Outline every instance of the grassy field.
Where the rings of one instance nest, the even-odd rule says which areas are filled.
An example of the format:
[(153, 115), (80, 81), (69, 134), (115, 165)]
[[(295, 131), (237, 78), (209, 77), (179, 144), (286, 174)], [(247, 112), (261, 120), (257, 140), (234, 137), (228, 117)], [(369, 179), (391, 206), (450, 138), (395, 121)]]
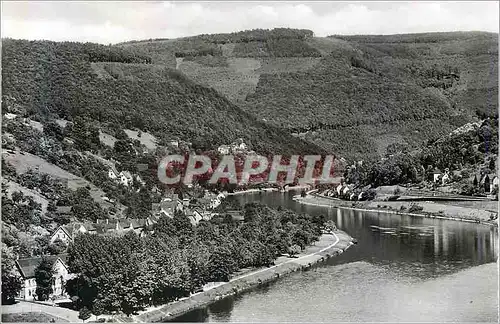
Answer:
[(261, 66), (260, 61), (252, 58), (227, 58), (227, 66), (210, 66), (199, 63), (195, 61), (191, 61), (183, 60), (178, 69), (197, 83), (209, 87), (213, 88), (233, 102), (237, 102), (245, 100), (246, 96), (254, 91), (259, 80), (260, 74), (258, 70)]
[(118, 140), (113, 136), (108, 134), (101, 131), (99, 133), (99, 138), (102, 144), (112, 147), (114, 146), (114, 143)]
[(69, 321), (41, 312), (30, 312), (26, 313), (8, 313), (6, 314), (2, 313), (1, 321), (7, 323), (10, 322), (36, 323), (62, 322), (69, 322)]
[(133, 140), (139, 140), (140, 143), (150, 150), (152, 150), (156, 149), (157, 145), (157, 141), (156, 137), (151, 134), (147, 132), (141, 132), (139, 137), (139, 131), (127, 129), (124, 129), (125, 133)]
[(42, 213), (45, 213), (47, 209), (48, 203), (47, 199), (37, 192), (24, 187), (17, 183), (16, 182), (8, 181), (7, 184), (7, 191), (9, 195), (9, 196), (14, 192), (16, 192), (21, 191), (25, 196), (29, 196), (33, 198), (35, 202), (36, 202), (42, 205), (41, 206)]
[(48, 174), (54, 177), (67, 181), (68, 188), (75, 190), (81, 187), (90, 187), (90, 191), (91, 195), (96, 202), (100, 203), (103, 207), (107, 208), (112, 207), (110, 203), (102, 199), (103, 196), (106, 196), (104, 192), (96, 186), (88, 181), (71, 173), (70, 173), (55, 165), (50, 163), (39, 157), (25, 152), (20, 152), (18, 151), (13, 154), (9, 153), (4, 153), (3, 156), (6, 162), (13, 166), (16, 170), (16, 172), (21, 174), (27, 172), (29, 169), (38, 170), (38, 172)]

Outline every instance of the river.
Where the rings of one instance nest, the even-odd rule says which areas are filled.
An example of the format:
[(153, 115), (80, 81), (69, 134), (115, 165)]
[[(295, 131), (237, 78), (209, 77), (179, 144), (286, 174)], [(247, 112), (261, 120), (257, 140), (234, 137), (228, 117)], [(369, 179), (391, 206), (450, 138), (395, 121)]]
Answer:
[(397, 215), (301, 205), (291, 199), (294, 193), (256, 193), (233, 197), (242, 203), (257, 201), (273, 206), (282, 206), (298, 212), (306, 212), (310, 214), (323, 214), (336, 222), (337, 226), (358, 240), (358, 244), (350, 248), (343, 254), (309, 271), (296, 273), (240, 296), (227, 298), (208, 307), (184, 315), (175, 321), (218, 322), (430, 322), (498, 322), (498, 231), (488, 226), (462, 222), (421, 218)]

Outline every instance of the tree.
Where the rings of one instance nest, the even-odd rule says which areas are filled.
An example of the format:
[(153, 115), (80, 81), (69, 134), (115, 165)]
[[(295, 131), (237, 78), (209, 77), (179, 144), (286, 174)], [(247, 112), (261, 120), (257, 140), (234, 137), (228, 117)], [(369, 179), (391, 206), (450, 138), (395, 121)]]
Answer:
[(289, 255), (290, 257), (294, 257), (301, 252), (301, 249), (299, 245), (295, 244), (296, 245), (292, 245), (289, 249)]
[(49, 121), (51, 122), (46, 123), (43, 128), (43, 132), (48, 136), (56, 138), (58, 141), (62, 141), (64, 137), (63, 131), (59, 125), (55, 122), (53, 121)]
[(34, 238), (36, 243), (36, 248), (34, 252), (35, 255), (40, 256), (38, 255), (43, 255), (49, 248), (49, 243), (50, 239), (48, 236), (44, 235), (45, 236), (37, 236)]
[(11, 273), (5, 272), (2, 271), (1, 279), (2, 291), (2, 305), (10, 304), (14, 303), (14, 300), (23, 286), (19, 277)]
[(329, 232), (333, 233), (333, 232), (337, 231), (337, 228), (335, 222), (332, 221), (332, 220), (328, 220), (330, 221), (327, 221), (325, 225), (325, 229)]
[[(1, 268), (2, 300), (2, 304), (7, 304), (12, 303), (19, 292), (22, 284), (20, 278), (16, 275), (13, 272), (16, 256), (12, 248), (7, 247), (7, 245), (2, 241), (1, 256)], [(2, 228), (2, 240), (5, 240), (5, 235), (3, 225)]]
[(85, 322), (85, 320), (89, 319), (91, 315), (91, 311), (86, 307), (84, 307), (80, 309), (79, 313), (78, 318), (82, 319), (83, 322)]
[(49, 254), (54, 255), (60, 254), (67, 250), (68, 245), (65, 243), (60, 239), (59, 238), (49, 245), (47, 250)]
[(493, 158), (491, 158), (489, 162), (489, 169), (494, 172), (495, 170), (495, 159)]
[(97, 317), (104, 313), (104, 306), (101, 300), (97, 299), (99, 300), (95, 300), (93, 305), (92, 308), (92, 312), (96, 317), (96, 321), (97, 319)]
[(52, 285), (53, 281), (53, 273), (54, 275), (53, 267), (53, 263), (48, 258), (44, 256), (41, 262), (36, 268), (34, 273), (37, 286), (36, 291), (39, 300), (43, 301), (48, 299), (49, 295), (53, 293)]
[(225, 244), (220, 246), (216, 247), (209, 259), (209, 265), (208, 270), (210, 274), (211, 280), (216, 282), (221, 281), (227, 282), (231, 273), (233, 272), (233, 264), (230, 250)]

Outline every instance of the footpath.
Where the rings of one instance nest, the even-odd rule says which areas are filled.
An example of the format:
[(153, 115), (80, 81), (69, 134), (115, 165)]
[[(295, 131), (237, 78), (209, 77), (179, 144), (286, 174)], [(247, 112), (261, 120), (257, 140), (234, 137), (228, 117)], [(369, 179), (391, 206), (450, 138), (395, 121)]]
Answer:
[(17, 301), (17, 304), (7, 305), (2, 305), (1, 310), (2, 314), (13, 313), (43, 313), (48, 314), (52, 316), (57, 317), (63, 320), (74, 323), (80, 323), (83, 321), (78, 318), (78, 311), (73, 310), (65, 308), (54, 306), (33, 302), (23, 301)]
[(297, 257), (293, 258), (282, 256), (277, 259), (274, 266), (263, 268), (242, 274), (233, 278), (228, 282), (218, 284), (202, 292), (194, 294), (187, 298), (157, 307), (151, 307), (132, 317), (134, 322), (158, 322), (175, 320), (176, 318), (193, 310), (205, 307), (216, 301), (232, 295), (239, 294), (259, 286), (268, 282), (274, 281), (283, 276), (299, 270), (305, 270), (331, 257), (337, 256), (342, 253), (353, 244), (353, 238), (341, 230), (338, 230), (331, 234), (323, 234), (315, 245), (312, 245), (303, 250)]

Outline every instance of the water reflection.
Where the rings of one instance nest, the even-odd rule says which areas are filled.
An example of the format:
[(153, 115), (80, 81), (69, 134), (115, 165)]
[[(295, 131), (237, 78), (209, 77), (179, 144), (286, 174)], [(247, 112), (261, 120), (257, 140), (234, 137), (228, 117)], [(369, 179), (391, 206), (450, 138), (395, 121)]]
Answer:
[[(282, 304), (284, 298), (290, 298), (289, 302), (293, 304), (296, 291), (307, 291), (327, 298), (336, 298), (339, 287), (345, 286), (355, 291), (360, 283), (366, 286), (367, 291), (374, 291), (387, 298), (386, 302), (397, 303), (391, 297), (391, 293), (400, 294), (399, 298), (403, 299), (408, 298), (407, 294), (419, 294), (426, 298), (426, 292), (419, 286), (430, 280), (439, 280), (468, 268), (497, 261), (498, 252), (498, 231), (493, 228), (476, 224), (434, 219), (420, 218), (398, 215), (300, 205), (292, 200), (290, 194), (268, 193), (234, 197), (242, 203), (260, 201), (273, 206), (279, 206), (311, 214), (322, 214), (335, 221), (338, 227), (357, 239), (359, 243), (340, 256), (329, 260), (311, 274), (299, 273), (279, 280), (268, 288), (255, 290), (255, 294), (262, 297), (275, 296), (276, 300), (270, 299), (266, 303)], [(178, 320), (195, 321), (220, 321), (253, 320), (252, 314), (259, 314), (259, 318), (265, 318), (266, 311), (275, 321), (309, 321), (313, 306), (310, 301), (303, 300), (302, 307), (301, 313), (281, 307), (279, 311), (259, 303), (260, 299), (249, 297), (255, 295), (251, 294), (240, 297), (226, 299), (198, 313), (189, 314)], [(351, 292), (345, 292), (347, 300), (338, 301), (347, 308), (361, 307), (357, 299), (362, 299), (365, 293), (360, 291), (358, 295)], [(362, 319), (378, 321), (395, 321), (404, 319), (398, 315), (379, 313), (378, 317)], [(354, 314), (350, 313), (340, 320), (352, 322)], [(332, 291), (330, 287), (331, 282), (338, 282), (336, 290)], [(490, 280), (485, 285), (493, 284), (496, 290), (497, 283)], [(362, 305), (359, 312), (369, 312)], [(241, 319), (233, 313), (244, 314)], [(252, 309), (241, 309), (241, 307), (251, 307)], [(321, 282), (328, 277), (330, 281)], [(463, 313), (464, 318), (470, 315)], [(308, 296), (311, 300), (315, 296)]]

